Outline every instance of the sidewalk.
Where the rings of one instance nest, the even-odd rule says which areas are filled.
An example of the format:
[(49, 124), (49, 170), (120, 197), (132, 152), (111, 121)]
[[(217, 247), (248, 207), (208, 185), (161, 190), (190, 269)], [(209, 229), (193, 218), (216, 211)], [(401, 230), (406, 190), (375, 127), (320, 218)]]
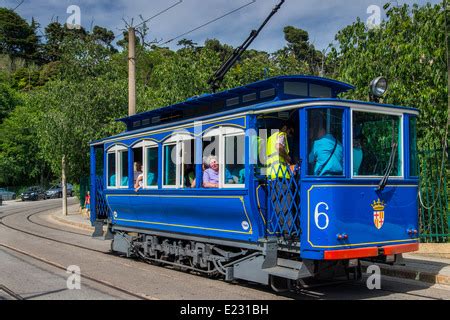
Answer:
[(95, 227), (92, 227), (90, 220), (86, 217), (82, 216), (79, 211), (80, 209), (79, 205), (73, 205), (68, 207), (68, 216), (63, 216), (60, 212), (56, 212), (51, 214), (50, 218), (57, 223), (66, 225), (93, 232)]
[[(403, 264), (394, 266), (383, 264), (376, 264), (380, 267), (382, 275), (404, 279), (414, 280), (433, 285), (435, 284), (446, 285), (450, 285), (450, 259), (439, 258), (435, 258), (418, 254), (403, 254), (404, 259)], [(372, 263), (363, 261), (362, 263), (364, 271)]]
[[(450, 244), (421, 244), (421, 250), (417, 253), (403, 254), (404, 261), (404, 265), (397, 265), (393, 266), (384, 264), (378, 264), (381, 270), (382, 275), (398, 278), (420, 281), (432, 285), (436, 284), (445, 285), (450, 285), (450, 251)], [(56, 213), (52, 214), (51, 218), (58, 223), (63, 224), (93, 232), (94, 228), (91, 225), (90, 221), (79, 213), (79, 206), (69, 206), (69, 215), (66, 217)], [(373, 263), (362, 261), (364, 271)]]

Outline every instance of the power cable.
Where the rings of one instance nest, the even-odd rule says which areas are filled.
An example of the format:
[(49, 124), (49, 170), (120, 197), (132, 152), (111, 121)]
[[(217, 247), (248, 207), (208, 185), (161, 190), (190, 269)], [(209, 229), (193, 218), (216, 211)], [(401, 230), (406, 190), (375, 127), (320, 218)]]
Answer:
[(193, 29), (183, 33), (161, 44), (163, 45), (167, 44), (175, 40), (187, 35), (204, 27), (209, 25), (230, 15), (247, 7), (256, 2), (256, 0), (252, 0), (252, 1), (240, 7), (228, 12), (223, 15), (213, 19)]
[[(157, 17), (165, 13), (175, 7), (179, 5), (184, 1), (182, 0), (180, 0), (175, 3), (161, 11), (147, 19), (142, 22), (134, 27), (135, 28), (137, 28), (148, 22)], [(123, 36), (123, 32), (115, 35), (115, 38), (122, 36)]]
[(26, 0), (21, 0), (19, 4), (13, 9), (10, 10), (14, 11), (20, 7), (24, 2)]

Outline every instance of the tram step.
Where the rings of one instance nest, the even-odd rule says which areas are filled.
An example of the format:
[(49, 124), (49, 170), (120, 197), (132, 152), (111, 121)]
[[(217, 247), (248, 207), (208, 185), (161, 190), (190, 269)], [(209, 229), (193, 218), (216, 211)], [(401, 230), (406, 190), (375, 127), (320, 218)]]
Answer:
[(94, 222), (94, 229), (95, 227), (92, 237), (94, 238), (101, 239), (99, 238), (104, 238), (104, 229), (103, 231), (104, 222), (99, 220), (98, 220)]
[(307, 266), (303, 262), (284, 259), (278, 258), (277, 266), (265, 269), (262, 270), (270, 275), (271, 275), (289, 279), (296, 280), (311, 277), (312, 274)]

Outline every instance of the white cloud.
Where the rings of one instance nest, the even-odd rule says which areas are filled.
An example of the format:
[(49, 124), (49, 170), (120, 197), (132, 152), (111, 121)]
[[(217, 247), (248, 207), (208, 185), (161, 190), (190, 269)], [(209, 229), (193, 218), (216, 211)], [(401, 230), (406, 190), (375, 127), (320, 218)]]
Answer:
[[(280, 11), (270, 22), (251, 47), (271, 52), (284, 46), (283, 31), (284, 26), (291, 25), (302, 28), (308, 31), (312, 42), (320, 49), (324, 49), (332, 42), (337, 31), (356, 20), (360, 16), (364, 21), (368, 18), (367, 9), (370, 5), (378, 5), (382, 7), (387, 0), (287, 0)], [(19, 7), (17, 12), (29, 20), (34, 16), (43, 28), (58, 17), (60, 22), (65, 22), (68, 15), (66, 11), (69, 5), (78, 5), (81, 9), (83, 26), (88, 29), (93, 25), (105, 26), (118, 34), (125, 25), (122, 19), (130, 20), (134, 18), (135, 23), (141, 22), (139, 15), (147, 18), (177, 2), (177, 0), (136, 0), (132, 1), (120, 0), (113, 1), (101, 0), (43, 0), (37, 1), (25, 0), (24, 4)], [(150, 37), (167, 40), (182, 33), (198, 26), (205, 22), (243, 5), (252, 0), (183, 0), (182, 4), (148, 23), (150, 30)], [(236, 46), (243, 42), (248, 36), (251, 30), (258, 27), (279, 0), (257, 0), (255, 3), (236, 13), (185, 37), (201, 44), (208, 38), (217, 38), (221, 41)], [(9, 7), (14, 7), (18, 0), (6, 0), (1, 4)], [(398, 1), (399, 4), (408, 3), (415, 3), (424, 4), (425, 0), (410, 1)], [(432, 3), (439, 3), (439, 0), (431, 0)], [(175, 47), (176, 42), (171, 47)]]

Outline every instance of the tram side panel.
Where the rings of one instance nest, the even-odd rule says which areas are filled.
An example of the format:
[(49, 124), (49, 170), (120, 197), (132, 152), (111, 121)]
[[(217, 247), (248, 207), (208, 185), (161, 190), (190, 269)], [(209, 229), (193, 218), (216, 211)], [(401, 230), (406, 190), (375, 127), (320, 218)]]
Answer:
[(418, 220), (417, 185), (405, 185), (389, 186), (382, 192), (376, 191), (376, 186), (305, 184), (302, 193), (302, 212), (306, 213), (302, 217), (301, 257), (305, 259), (328, 260), (351, 258), (362, 258), (382, 255), (384, 248), (390, 248), (389, 252), (398, 253), (413, 251), (418, 241)]
[(235, 241), (256, 242), (260, 238), (259, 229), (248, 204), (247, 196), (218, 195), (204, 196), (198, 195), (186, 196), (188, 195), (146, 194), (135, 195), (131, 194), (107, 194), (107, 201), (113, 213), (112, 222), (115, 227), (123, 227), (161, 231), (171, 233), (180, 233), (204, 237), (220, 238)]

